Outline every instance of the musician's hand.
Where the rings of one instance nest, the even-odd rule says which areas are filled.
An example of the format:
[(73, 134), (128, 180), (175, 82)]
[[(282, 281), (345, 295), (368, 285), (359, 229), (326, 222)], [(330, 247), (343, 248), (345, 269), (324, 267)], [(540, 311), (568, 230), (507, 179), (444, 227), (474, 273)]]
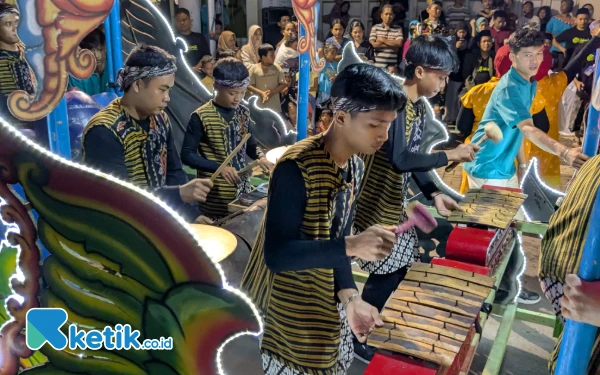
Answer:
[(565, 283), (563, 288), (564, 296), (560, 301), (562, 314), (565, 318), (590, 324), (599, 327), (600, 325), (600, 314), (597, 313), (600, 309), (600, 282), (587, 282), (580, 279), (577, 275), (570, 274), (566, 276)]
[(376, 224), (358, 235), (350, 236), (345, 237), (346, 249), (346, 255), (356, 257), (368, 261), (375, 261), (383, 259), (391, 254), (393, 246), (397, 241), (396, 236), (392, 230), (394, 228), (385, 228)]
[(362, 299), (359, 295), (347, 304), (346, 308), (346, 312), (349, 325), (351, 329), (356, 336), (359, 342), (363, 343), (366, 342), (368, 335), (373, 332), (374, 328), (377, 326), (382, 326), (384, 323), (381, 318), (377, 309), (373, 306), (362, 300)]
[(262, 169), (264, 172), (268, 173), (272, 172), (273, 168), (274, 168), (274, 164), (267, 160), (266, 157), (262, 156), (258, 161), (259, 165)]
[(214, 221), (209, 218), (205, 216), (201, 215), (202, 216), (197, 217), (194, 222), (196, 224), (213, 225), (214, 223)]
[(240, 181), (239, 175), (236, 169), (230, 166), (227, 167), (226, 166), (222, 172), (222, 174), (223, 178), (231, 185), (236, 185), (236, 183)]
[(461, 144), (454, 149), (450, 150), (444, 151), (446, 154), (449, 161), (456, 161), (458, 162), (471, 161), (474, 159), (475, 153), (481, 148), (473, 143), (468, 144)]
[(194, 204), (198, 202), (206, 202), (207, 195), (213, 186), (213, 182), (208, 179), (199, 179), (197, 178), (179, 187), (179, 191), (181, 199), (186, 203), (190, 204)]
[(437, 211), (440, 216), (446, 217), (450, 216), (453, 210), (464, 211), (460, 206), (455, 200), (448, 196), (444, 194), (438, 194), (433, 198), (435, 207)]
[(576, 147), (578, 148), (573, 148), (568, 151), (564, 158), (570, 166), (577, 169), (581, 168), (585, 162), (589, 159), (589, 156), (585, 155), (586, 154), (581, 153), (582, 149), (581, 147)]

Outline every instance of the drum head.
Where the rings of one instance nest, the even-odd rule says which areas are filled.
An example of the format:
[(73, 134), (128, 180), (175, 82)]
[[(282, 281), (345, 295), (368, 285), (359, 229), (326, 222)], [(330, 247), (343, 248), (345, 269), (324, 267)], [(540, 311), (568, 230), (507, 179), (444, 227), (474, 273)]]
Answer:
[(237, 246), (237, 239), (233, 233), (225, 229), (209, 225), (195, 224), (190, 224), (190, 225), (198, 237), (200, 244), (204, 250), (214, 261), (219, 262), (231, 255), (235, 250)]

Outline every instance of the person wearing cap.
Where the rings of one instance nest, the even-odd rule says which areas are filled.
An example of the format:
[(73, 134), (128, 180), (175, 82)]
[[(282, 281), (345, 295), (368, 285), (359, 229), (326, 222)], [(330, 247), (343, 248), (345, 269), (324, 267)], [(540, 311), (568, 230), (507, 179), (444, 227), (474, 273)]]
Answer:
[[(184, 164), (196, 170), (198, 178), (210, 178), (238, 145), (247, 134), (251, 134), (251, 120), (249, 108), (241, 104), (250, 81), (248, 70), (241, 61), (232, 58), (218, 60), (213, 69), (214, 88), (216, 93), (215, 98), (204, 104), (192, 113), (182, 146), (181, 157)], [(205, 202), (198, 203), (203, 214), (213, 219), (219, 219), (229, 214), (228, 205), (242, 194), (250, 191), (249, 173), (241, 175), (237, 172), (247, 166), (246, 155), (253, 160), (257, 160), (262, 169), (267, 172), (272, 169), (273, 164), (267, 160), (253, 136), (249, 139), (234, 156), (230, 163), (214, 181), (214, 185)]]
[(209, 179), (195, 179), (188, 182), (175, 147), (170, 124), (167, 116), (164, 111), (169, 102), (169, 91), (174, 85), (177, 59), (158, 47), (142, 45), (133, 50), (119, 71), (116, 86), (125, 93), (122, 98), (116, 99), (90, 119), (82, 134), (82, 163), (143, 188), (150, 190), (179, 212), (189, 221), (202, 220), (200, 213), (191, 205), (205, 200), (213, 184)]
[(8, 108), (8, 96), (17, 90), (24, 91), (33, 96), (36, 91), (36, 82), (34, 74), (25, 58), (25, 47), (17, 34), (17, 29), (19, 22), (19, 11), (14, 7), (8, 4), (0, 3), (0, 116), (18, 128), (33, 128), (33, 123), (20, 120), (14, 117)]

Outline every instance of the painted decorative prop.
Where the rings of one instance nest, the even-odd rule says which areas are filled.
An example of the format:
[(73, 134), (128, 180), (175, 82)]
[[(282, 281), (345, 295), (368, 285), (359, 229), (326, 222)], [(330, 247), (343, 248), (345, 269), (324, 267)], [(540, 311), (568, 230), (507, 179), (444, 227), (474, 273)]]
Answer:
[[(124, 61), (135, 46), (142, 43), (155, 45), (177, 57), (177, 65), (178, 69), (175, 75), (175, 85), (170, 92), (171, 101), (165, 112), (169, 117), (176, 146), (180, 150), (189, 120), (190, 114), (203, 104), (212, 99), (213, 93), (204, 86), (185, 60), (183, 53), (187, 48), (183, 40), (176, 37), (167, 20), (149, 0), (121, 0), (121, 30)], [(253, 95), (249, 100), (242, 103), (250, 109), (252, 121), (252, 131), (261, 145), (267, 149), (295, 143), (296, 139), (296, 131), (288, 127), (279, 114), (269, 109), (264, 109), (257, 106), (259, 98)]]
[(22, 22), (17, 32), (26, 46), (26, 55), (35, 73), (38, 86), (36, 97), (31, 97), (26, 91), (15, 91), (8, 97), (8, 108), (15, 117), (24, 121), (34, 121), (44, 118), (56, 107), (66, 92), (69, 74), (79, 79), (89, 78), (95, 68), (95, 59), (93, 53), (87, 50), (78, 51), (78, 45), (82, 39), (105, 19), (113, 5), (114, 0), (18, 0), (18, 8), (24, 11), (21, 15)]
[[(112, 177), (58, 157), (33, 143), (13, 127), (0, 120), (0, 211), (4, 225), (9, 227), (0, 255), (1, 294), (7, 292), (5, 322), (0, 329), (0, 374), (12, 375), (28, 365), (46, 363), (20, 372), (28, 375), (68, 373), (121, 374), (222, 374), (219, 352), (226, 342), (242, 334), (259, 334), (263, 328), (256, 309), (242, 293), (228, 286), (221, 269), (201, 248), (197, 236), (178, 214), (148, 192)], [(141, 332), (141, 339), (173, 337), (173, 350), (128, 351), (122, 350), (56, 350), (46, 344), (35, 354), (25, 346), (23, 333), (26, 313), (33, 307), (59, 307), (67, 310), (69, 322), (93, 330), (124, 323)], [(28, 202), (22, 202), (10, 188), (17, 183), (23, 186)], [(38, 237), (51, 254), (40, 264), (40, 251), (35, 243)], [(33, 222), (29, 212), (34, 208), (39, 215), (37, 223)]]
[(316, 73), (320, 72), (325, 66), (325, 59), (319, 59), (317, 55), (316, 43), (317, 39), (316, 32), (317, 28), (316, 27), (317, 20), (315, 6), (318, 2), (315, 0), (292, 0), (294, 12), (299, 22), (304, 28), (306, 35), (299, 38), (298, 45), (298, 51), (300, 54), (305, 53), (309, 53), (311, 70)]

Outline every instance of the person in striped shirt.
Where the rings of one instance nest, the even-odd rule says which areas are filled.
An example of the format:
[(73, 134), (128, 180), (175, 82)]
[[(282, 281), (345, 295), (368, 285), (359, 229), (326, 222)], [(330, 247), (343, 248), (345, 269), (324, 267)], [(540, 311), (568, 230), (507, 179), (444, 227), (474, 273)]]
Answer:
[(469, 8), (463, 5), (463, 0), (455, 0), (454, 5), (449, 7), (446, 11), (446, 18), (449, 25), (450, 29), (455, 30), (459, 22), (462, 21), (469, 22), (470, 14)]
[(398, 52), (403, 44), (403, 33), (401, 28), (392, 27), (392, 23), (394, 18), (393, 6), (389, 4), (383, 6), (381, 14), (382, 22), (383, 23), (374, 25), (371, 30), (369, 41), (373, 46), (375, 50), (375, 66), (382, 68), (386, 68), (390, 65), (398, 65)]

